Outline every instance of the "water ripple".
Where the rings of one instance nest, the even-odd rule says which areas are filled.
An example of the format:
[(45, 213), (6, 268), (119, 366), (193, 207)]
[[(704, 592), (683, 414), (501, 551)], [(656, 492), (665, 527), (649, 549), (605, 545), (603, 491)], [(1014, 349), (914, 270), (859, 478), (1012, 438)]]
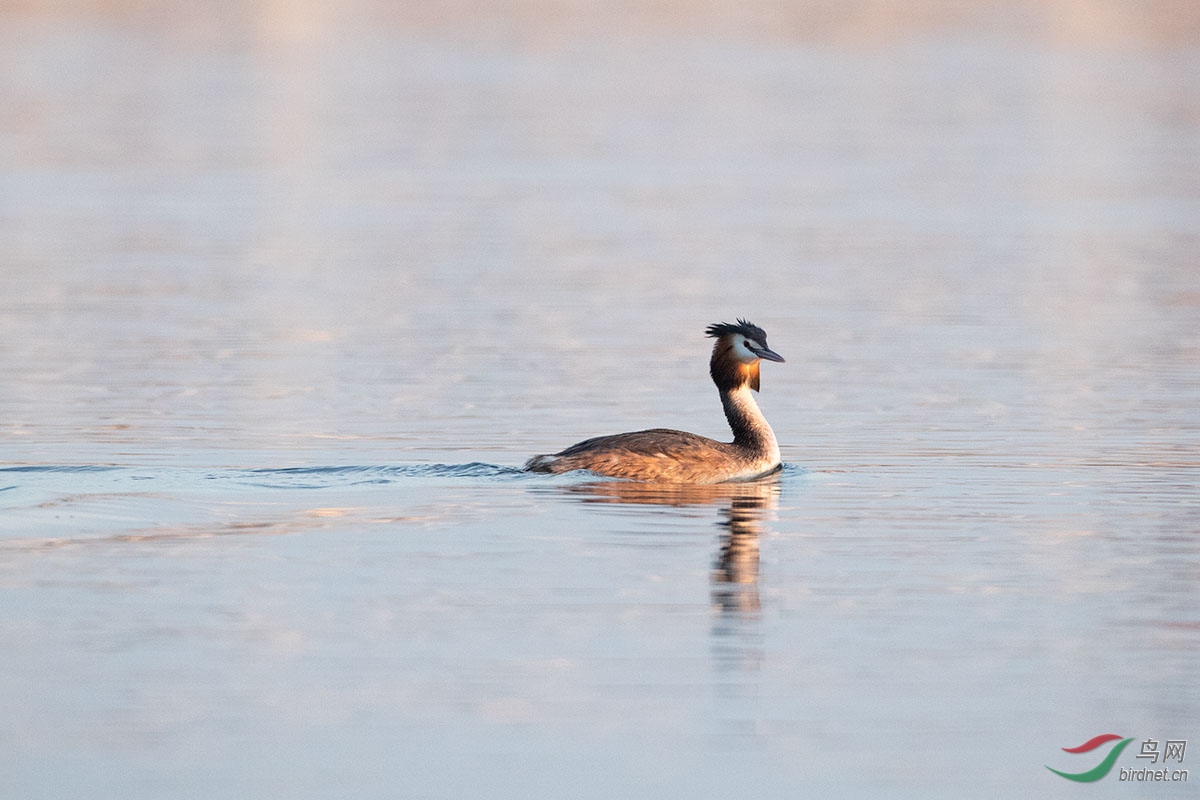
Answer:
[(464, 464), (356, 465), (281, 468), (263, 468), (225, 473), (216, 473), (205, 476), (211, 480), (232, 479), (237, 482), (269, 488), (319, 488), (337, 486), (392, 483), (405, 478), (467, 478), (506, 479), (529, 474), (518, 468), (479, 462), (469, 462)]
[(139, 481), (138, 491), (145, 491), (147, 481), (176, 488), (206, 486), (209, 490), (223, 485), (271, 489), (321, 489), (369, 485), (381, 485), (421, 479), (462, 479), (498, 481), (529, 477), (529, 473), (515, 467), (477, 462), (458, 464), (345, 465), (275, 468), (234, 468), (210, 469), (189, 467), (143, 468), (107, 465), (23, 465), (0, 467), (1, 490), (37, 489), (43, 491), (72, 493), (103, 491), (107, 493), (121, 490), (121, 484)]

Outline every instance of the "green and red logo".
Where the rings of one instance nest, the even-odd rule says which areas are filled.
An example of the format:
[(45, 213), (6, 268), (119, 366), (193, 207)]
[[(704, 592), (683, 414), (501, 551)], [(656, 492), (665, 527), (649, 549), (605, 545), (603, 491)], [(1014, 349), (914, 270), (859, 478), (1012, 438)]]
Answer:
[(1102, 734), (1091, 739), (1081, 745), (1071, 748), (1062, 748), (1065, 752), (1075, 754), (1092, 752), (1103, 745), (1116, 740), (1120, 740), (1118, 744), (1114, 745), (1100, 763), (1092, 769), (1078, 773), (1069, 773), (1052, 768), (1047, 765), (1047, 769), (1064, 778), (1078, 782), (1093, 782), (1099, 780), (1108, 774), (1121, 753), (1134, 738), (1124, 738), (1115, 734)]

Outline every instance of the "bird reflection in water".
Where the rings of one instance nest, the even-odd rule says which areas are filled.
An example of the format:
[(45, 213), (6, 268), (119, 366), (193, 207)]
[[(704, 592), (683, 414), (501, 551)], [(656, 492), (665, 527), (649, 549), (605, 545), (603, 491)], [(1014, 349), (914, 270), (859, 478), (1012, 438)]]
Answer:
[(580, 484), (564, 487), (567, 492), (578, 495), (585, 502), (655, 505), (682, 507), (717, 506), (720, 518), (717, 524), (721, 529), (720, 546), (711, 575), (713, 604), (724, 613), (755, 613), (761, 608), (758, 587), (759, 561), (759, 540), (763, 531), (764, 519), (777, 508), (780, 489), (779, 472), (756, 481), (705, 485), (648, 483), (609, 481)]

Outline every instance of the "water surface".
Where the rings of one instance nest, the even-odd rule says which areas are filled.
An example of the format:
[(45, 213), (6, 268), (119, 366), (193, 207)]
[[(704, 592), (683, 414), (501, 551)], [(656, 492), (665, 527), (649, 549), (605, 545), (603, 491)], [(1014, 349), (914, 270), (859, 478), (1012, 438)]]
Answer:
[[(0, 638), (0, 768), (14, 797), (634, 797), (743, 795), (769, 797), (1182, 796), (1190, 785), (1070, 784), (1045, 770), (1092, 767), (1060, 751), (1100, 734), (1200, 741), (1200, 456), (1200, 51), (1187, 7), (1163, 2), (1153, 15), (1057, 3), (966, 11), (952, 3), (910, 16), (874, 7), (841, 19), (818, 3), (771, 10), (552, 14), (509, 3), (477, 16), (435, 4), (422, 12), (351, 3), (337, 15), (313, 7), (143, 11), (0, 11), (0, 272)], [(760, 324), (789, 363), (764, 365), (760, 402), (782, 443), (785, 471), (759, 484), (677, 489), (520, 473), (522, 461), (592, 435), (661, 425), (726, 436), (707, 368), (706, 325), (740, 316)]]

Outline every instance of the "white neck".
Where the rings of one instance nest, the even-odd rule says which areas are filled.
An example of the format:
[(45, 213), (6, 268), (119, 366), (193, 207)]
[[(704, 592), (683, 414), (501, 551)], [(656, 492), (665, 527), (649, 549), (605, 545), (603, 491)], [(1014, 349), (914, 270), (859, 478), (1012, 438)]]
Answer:
[(748, 448), (764, 458), (776, 463), (780, 460), (779, 447), (773, 431), (760, 410), (749, 386), (744, 384), (721, 394), (726, 417), (734, 434), (734, 443)]

